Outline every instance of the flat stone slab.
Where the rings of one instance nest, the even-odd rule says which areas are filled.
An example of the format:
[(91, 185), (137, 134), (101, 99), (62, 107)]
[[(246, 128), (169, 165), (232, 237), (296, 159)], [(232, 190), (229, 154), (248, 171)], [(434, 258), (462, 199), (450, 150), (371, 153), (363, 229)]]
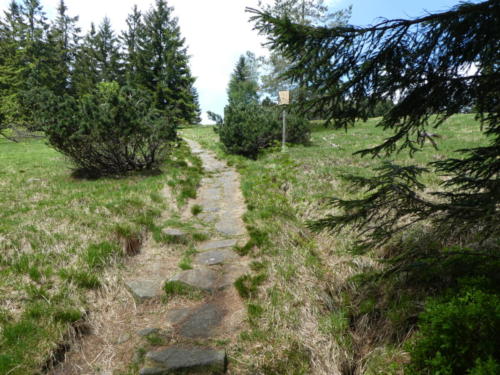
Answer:
[(184, 308), (182, 309), (178, 309), (172, 310), (167, 313), (167, 320), (170, 324), (175, 325), (179, 324), (190, 316), (193, 310), (189, 308)]
[(188, 234), (184, 231), (180, 229), (174, 228), (167, 228), (163, 230), (164, 234), (169, 237), (172, 241), (177, 242), (184, 242), (188, 240)]
[(245, 234), (245, 230), (243, 227), (233, 220), (228, 219), (224, 219), (216, 223), (215, 228), (219, 233), (229, 236), (241, 236)]
[(187, 234), (183, 230), (175, 228), (167, 228), (162, 231), (167, 235), (172, 236), (184, 236)]
[(187, 319), (184, 320), (177, 329), (177, 333), (181, 336), (188, 338), (208, 338), (212, 336), (214, 331), (220, 326), (226, 313), (219, 305), (211, 303), (207, 303), (198, 308), (193, 310)]
[(140, 371), (140, 375), (165, 375), (179, 373), (187, 373), (194, 374), (198, 373), (213, 374), (221, 374), (225, 373), (227, 360), (225, 351), (202, 348), (189, 348), (177, 346), (173, 346), (164, 350), (146, 353), (146, 358), (148, 366), (144, 368)]
[(207, 268), (198, 268), (200, 269), (195, 269), (184, 271), (174, 276), (170, 281), (176, 281), (181, 282), (192, 287), (208, 291), (212, 291), (217, 288), (218, 274), (214, 271)]
[(230, 239), (226, 240), (214, 240), (206, 242), (200, 245), (198, 248), (199, 251), (205, 251), (221, 249), (232, 247), (236, 246), (238, 242), (236, 239)]
[(162, 285), (161, 281), (157, 280), (130, 280), (125, 282), (126, 287), (132, 294), (134, 298), (138, 302), (143, 302), (161, 295), (161, 289)]
[(216, 212), (204, 212), (200, 214), (197, 217), (205, 223), (210, 224), (210, 223), (214, 223), (218, 220), (218, 216)]
[(230, 262), (239, 258), (238, 254), (236, 254), (232, 249), (225, 249), (208, 251), (198, 254), (195, 258), (195, 263), (209, 266), (214, 265), (222, 264)]

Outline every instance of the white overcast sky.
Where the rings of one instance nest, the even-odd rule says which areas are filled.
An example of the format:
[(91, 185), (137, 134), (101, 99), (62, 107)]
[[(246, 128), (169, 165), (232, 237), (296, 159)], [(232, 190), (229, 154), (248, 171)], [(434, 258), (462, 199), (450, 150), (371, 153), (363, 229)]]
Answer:
[[(229, 77), (239, 56), (249, 50), (259, 55), (265, 54), (265, 50), (261, 45), (263, 39), (258, 37), (257, 32), (252, 30), (252, 25), (248, 21), (249, 16), (245, 11), (245, 7), (256, 7), (258, 0), (167, 0), (169, 5), (174, 7), (174, 15), (178, 17), (182, 34), (185, 38), (191, 57), (191, 66), (193, 74), (197, 78), (196, 85), (199, 92), (204, 122), (206, 122), (206, 110), (222, 114), (226, 99), (226, 89)], [(66, 0), (70, 15), (80, 15), (79, 23), (83, 30), (87, 31), (91, 22), (98, 23), (106, 16), (110, 18), (115, 31), (119, 31), (125, 28), (125, 20), (135, 3), (142, 10), (147, 10), (155, 0)], [(50, 17), (60, 0), (40, 0), (45, 10)], [(0, 0), (0, 10), (5, 10), (11, 0)]]

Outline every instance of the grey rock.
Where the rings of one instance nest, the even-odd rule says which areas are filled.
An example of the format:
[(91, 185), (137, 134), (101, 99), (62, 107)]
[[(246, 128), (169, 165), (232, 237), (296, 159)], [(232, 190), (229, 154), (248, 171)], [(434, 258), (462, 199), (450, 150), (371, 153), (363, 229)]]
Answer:
[(220, 207), (204, 207), (204, 212), (213, 213), (215, 213), (220, 211)]
[(208, 303), (192, 311), (189, 317), (178, 327), (177, 332), (179, 335), (187, 338), (209, 338), (220, 325), (225, 315), (225, 312), (218, 304)]
[(140, 370), (139, 374), (142, 375), (167, 375), (171, 374), (171, 371), (164, 368), (144, 368)]
[(163, 230), (163, 233), (169, 237), (171, 239), (177, 242), (184, 242), (188, 240), (188, 235), (185, 231), (175, 228), (167, 228)]
[(165, 230), (164, 228), (164, 233), (171, 236), (182, 236), (187, 234), (183, 231), (179, 229), (175, 228), (166, 228)]
[(163, 375), (179, 373), (199, 373), (222, 374), (226, 371), (226, 355), (225, 351), (221, 351), (203, 348), (189, 348), (174, 346), (167, 349), (159, 351), (146, 353), (146, 359), (150, 366), (143, 368), (140, 372), (141, 375)]
[(192, 287), (208, 291), (214, 291), (217, 287), (218, 274), (210, 269), (204, 268), (199, 268), (201, 269), (196, 269), (184, 271), (174, 276), (170, 281), (176, 281), (181, 282)]
[(198, 249), (200, 251), (205, 251), (221, 249), (232, 247), (236, 246), (238, 241), (235, 239), (230, 239), (226, 240), (212, 240), (205, 243), (199, 246)]
[(117, 345), (120, 345), (125, 343), (131, 339), (131, 335), (127, 333), (120, 335), (116, 342)]
[(245, 229), (240, 225), (236, 222), (232, 220), (222, 220), (218, 222), (217, 222), (215, 226), (215, 229), (220, 233), (229, 236), (241, 236), (245, 234)]
[(149, 299), (155, 298), (161, 294), (161, 287), (162, 283), (158, 280), (128, 280), (125, 284), (136, 300), (138, 302), (143, 302)]
[(214, 250), (205, 252), (198, 254), (195, 258), (195, 263), (205, 265), (216, 265), (220, 264), (227, 263), (233, 260), (238, 259), (239, 256), (233, 250), (229, 249), (222, 249), (220, 250)]
[(199, 215), (198, 214), (199, 219), (203, 221), (205, 223), (213, 223), (217, 221), (218, 219), (217, 213), (215, 212), (204, 212)]
[(186, 308), (182, 309), (176, 309), (171, 311), (167, 313), (167, 320), (170, 324), (174, 325), (178, 324), (184, 320), (192, 313), (192, 309)]

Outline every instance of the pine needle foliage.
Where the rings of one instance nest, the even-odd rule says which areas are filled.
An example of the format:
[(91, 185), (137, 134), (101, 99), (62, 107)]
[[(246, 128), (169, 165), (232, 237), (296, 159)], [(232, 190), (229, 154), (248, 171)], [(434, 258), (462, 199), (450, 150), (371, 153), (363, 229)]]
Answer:
[(175, 123), (166, 118), (164, 114), (153, 107), (151, 97), (146, 92), (128, 87), (121, 87), (115, 82), (99, 84), (95, 91), (77, 100), (69, 96), (61, 98), (49, 94), (39, 110), (45, 125), (44, 131), (51, 146), (71, 159), (77, 167), (78, 175), (85, 177), (97, 177), (109, 175), (121, 175), (135, 171), (147, 171), (159, 169), (165, 161), (172, 149), (177, 138)]
[[(315, 223), (313, 227), (336, 230), (353, 225), (367, 235), (369, 242), (380, 243), (390, 238), (397, 232), (418, 221), (430, 219), (441, 234), (474, 233), (484, 239), (497, 233), (500, 223), (500, 2), (491, 0), (477, 3), (462, 3), (445, 12), (430, 14), (414, 19), (385, 20), (373, 26), (318, 27), (295, 24), (286, 17), (277, 18), (266, 12), (250, 9), (257, 29), (268, 36), (270, 47), (290, 59), (291, 65), (284, 76), (296, 82), (302, 81), (313, 94), (301, 106), (302, 111), (321, 116), (336, 127), (349, 129), (358, 119), (366, 120), (379, 102), (390, 100), (396, 103), (383, 116), (376, 126), (392, 131), (392, 135), (375, 147), (359, 151), (362, 156), (385, 157), (404, 150), (414, 153), (420, 150), (428, 136), (426, 129), (439, 127), (449, 116), (467, 109), (474, 109), (489, 142), (488, 146), (459, 150), (457, 157), (432, 163), (426, 168), (385, 163), (378, 171), (378, 175), (372, 178), (349, 176), (349, 180), (366, 191), (365, 197), (357, 200), (334, 199), (330, 202), (344, 213), (327, 217)], [(443, 190), (429, 193), (420, 181), (423, 173), (431, 170), (444, 177)]]

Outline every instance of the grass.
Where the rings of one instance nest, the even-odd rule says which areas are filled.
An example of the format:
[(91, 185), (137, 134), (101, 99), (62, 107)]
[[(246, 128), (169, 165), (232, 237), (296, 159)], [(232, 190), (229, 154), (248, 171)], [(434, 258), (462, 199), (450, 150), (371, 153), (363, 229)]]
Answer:
[(200, 299), (204, 294), (204, 292), (194, 287), (188, 285), (179, 281), (169, 281), (165, 283), (164, 288), (165, 293), (167, 300), (174, 297), (179, 296), (185, 297), (191, 299)]
[(200, 205), (196, 205), (198, 204), (194, 205), (193, 205), (191, 209), (191, 214), (192, 212), (193, 216), (196, 216), (202, 213), (203, 211), (203, 207)]
[[(384, 285), (370, 282), (385, 268), (377, 248), (366, 254), (356, 245), (356, 234), (348, 231), (334, 236), (327, 233), (313, 233), (307, 229), (307, 222), (333, 212), (326, 203), (332, 195), (346, 200), (359, 197), (364, 193), (352, 190), (341, 176), (348, 174), (368, 176), (385, 160), (358, 156), (354, 152), (380, 144), (390, 134), (375, 126), (377, 119), (372, 119), (365, 123), (359, 123), (349, 131), (326, 129), (319, 123), (313, 124), (311, 145), (289, 147), (286, 153), (271, 151), (264, 153), (256, 161), (225, 154), (211, 127), (199, 127), (183, 130), (186, 136), (215, 151), (220, 158), (224, 158), (238, 169), (242, 177), (242, 187), (248, 209), (245, 220), (251, 239), (247, 245), (237, 249), (240, 254), (254, 257), (253, 273), (238, 280), (236, 287), (247, 300), (250, 329), (241, 335), (234, 363), (240, 373), (282, 374), (381, 373), (400, 373), (409, 356), (400, 345), (414, 325), (423, 302), (422, 296), (416, 296), (413, 290), (399, 289), (397, 294), (390, 294), (396, 285), (393, 280)], [(403, 152), (390, 157), (402, 165), (416, 164), (421, 166), (456, 154), (455, 150), (479, 146), (485, 142), (479, 125), (471, 115), (455, 115), (433, 132), (440, 135), (437, 151), (428, 142), (421, 152), (411, 155)], [(431, 189), (439, 189), (444, 177), (428, 172), (422, 179)], [(262, 274), (268, 275), (261, 285), (252, 285), (252, 278)], [(366, 292), (364, 285), (378, 286), (382, 289), (376, 294)], [(422, 228), (416, 228), (414, 238), (422, 238)]]
[[(0, 310), (0, 373), (10, 375), (36, 373), (44, 364), (66, 335), (68, 327), (86, 315), (86, 291), (98, 288), (107, 281), (102, 277), (106, 270), (119, 264), (124, 256), (136, 254), (146, 233), (160, 233), (165, 224), (159, 219), (163, 211), (186, 203), (188, 199), (194, 196), (202, 174), (201, 161), (190, 154), (188, 147), (182, 143), (174, 151), (170, 160), (164, 164), (162, 174), (152, 175), (135, 174), (120, 178), (104, 178), (92, 181), (72, 178), (72, 164), (42, 141), (30, 141), (15, 143), (0, 139)], [(171, 195), (165, 194), (167, 184)]]

